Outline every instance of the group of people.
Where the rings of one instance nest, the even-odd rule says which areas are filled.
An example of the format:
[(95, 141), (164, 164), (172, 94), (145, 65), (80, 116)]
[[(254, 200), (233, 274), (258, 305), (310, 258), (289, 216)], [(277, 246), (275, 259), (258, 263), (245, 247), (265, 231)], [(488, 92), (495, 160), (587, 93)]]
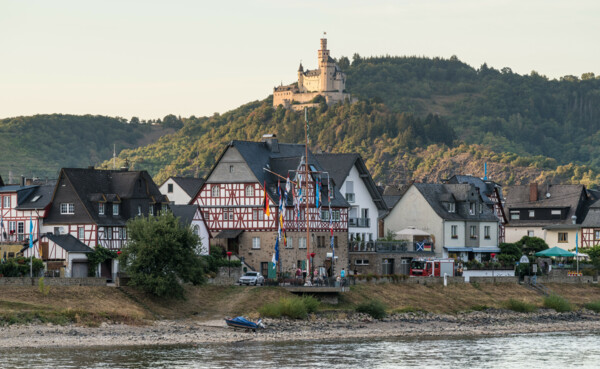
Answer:
[[(310, 286), (315, 285), (326, 285), (329, 276), (326, 267), (315, 267), (312, 276), (312, 278), (308, 279), (306, 270), (302, 270), (301, 268), (297, 268), (296, 273), (296, 279), (301, 279), (304, 281), (304, 285)], [(346, 276), (347, 276), (345, 268), (342, 268), (339, 275), (336, 279), (337, 284), (341, 286), (346, 285)]]

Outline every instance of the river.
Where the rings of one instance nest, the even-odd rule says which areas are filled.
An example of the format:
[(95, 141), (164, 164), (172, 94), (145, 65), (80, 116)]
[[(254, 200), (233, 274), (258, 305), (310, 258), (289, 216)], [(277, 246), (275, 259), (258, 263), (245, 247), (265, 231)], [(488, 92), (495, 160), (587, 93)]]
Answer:
[(348, 340), (333, 342), (298, 342), (270, 343), (244, 342), (232, 344), (189, 346), (88, 348), (66, 349), (0, 349), (0, 368), (196, 368), (419, 368), (528, 368), (600, 368), (600, 333), (580, 332), (565, 333), (524, 334), (499, 337), (479, 337), (419, 339), (363, 340)]

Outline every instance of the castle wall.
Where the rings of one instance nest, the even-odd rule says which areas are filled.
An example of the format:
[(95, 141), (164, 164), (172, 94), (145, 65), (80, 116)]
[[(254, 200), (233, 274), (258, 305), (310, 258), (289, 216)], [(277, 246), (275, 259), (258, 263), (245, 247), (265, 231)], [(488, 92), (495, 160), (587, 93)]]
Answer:
[(316, 92), (320, 90), (320, 76), (305, 76), (304, 79), (304, 86), (307, 92)]

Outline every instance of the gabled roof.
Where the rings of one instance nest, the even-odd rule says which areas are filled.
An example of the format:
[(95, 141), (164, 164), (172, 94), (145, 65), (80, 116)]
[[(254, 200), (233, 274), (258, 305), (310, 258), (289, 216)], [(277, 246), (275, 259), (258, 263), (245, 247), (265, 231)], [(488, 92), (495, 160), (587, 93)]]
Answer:
[(56, 235), (51, 233), (47, 233), (46, 237), (58, 245), (66, 251), (72, 253), (90, 253), (94, 251), (85, 244), (80, 241), (73, 236), (69, 234), (63, 235)]
[(203, 178), (185, 177), (170, 177), (175, 183), (182, 188), (185, 193), (191, 197), (195, 196), (203, 185), (205, 181)]
[(485, 180), (481, 179), (481, 178), (469, 175), (455, 175), (448, 179), (446, 183), (453, 184), (459, 184), (461, 183), (472, 184), (479, 189), (480, 193), (486, 196), (482, 196), (482, 198), (486, 204), (491, 205), (493, 203), (489, 197), (493, 194), (494, 188), (498, 187), (499, 189), (500, 196), (502, 196), (501, 187), (493, 181)]
[(370, 195), (378, 209), (379, 210), (388, 210), (388, 207), (371, 176), (360, 154), (356, 153), (328, 153), (324, 154), (316, 154), (315, 156), (321, 165), (327, 170), (337, 186), (341, 187), (348, 176), (353, 166), (356, 166), (360, 176), (368, 190)]
[(198, 209), (198, 205), (170, 205), (170, 209), (175, 217), (179, 218), (180, 221), (183, 226), (188, 227), (192, 224), (195, 214)]
[[(300, 144), (277, 143), (277, 140), (272, 140), (272, 143), (234, 140), (230, 142), (206, 177), (207, 181), (227, 150), (232, 147), (236, 148), (255, 177), (258, 182), (262, 185), (266, 183), (266, 192), (273, 202), (278, 203), (277, 190), (276, 191), (278, 180), (283, 187), (286, 181), (266, 170), (272, 171), (285, 178), (290, 174), (290, 179), (293, 179), (294, 172), (288, 171), (298, 169), (301, 165), (305, 152), (305, 146)], [(349, 206), (336, 186), (335, 195), (331, 202), (331, 206), (338, 207), (347, 207)], [(317, 171), (325, 171), (313, 154), (308, 149), (308, 165), (313, 167)], [(323, 204), (327, 205), (327, 197), (323, 196)]]
[[(469, 214), (469, 202), (477, 196), (481, 199), (481, 196), (474, 191), (474, 186), (470, 184), (448, 184), (426, 183), (414, 183), (413, 185), (423, 196), (432, 208), (442, 219), (449, 220), (496, 221), (497, 223), (498, 219), (494, 214), (486, 205), (482, 207), (482, 214), (477, 208), (474, 214)], [(452, 198), (455, 199), (455, 212), (449, 212), (444, 203), (451, 201)]]
[(15, 208), (21, 210), (25, 210), (44, 209), (51, 203), (54, 185), (44, 185), (38, 187), (27, 196), (22, 203), (21, 203)]

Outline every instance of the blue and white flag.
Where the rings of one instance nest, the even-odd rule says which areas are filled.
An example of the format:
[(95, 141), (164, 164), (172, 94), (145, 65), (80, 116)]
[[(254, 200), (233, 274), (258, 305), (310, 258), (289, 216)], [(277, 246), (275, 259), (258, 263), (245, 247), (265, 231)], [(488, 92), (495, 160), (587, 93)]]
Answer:
[(421, 241), (423, 242), (416, 242), (417, 250), (415, 251), (425, 251), (424, 247), (425, 245), (425, 241)]
[(30, 217), (30, 227), (29, 244), (29, 248), (33, 248), (33, 224), (31, 214)]
[(277, 238), (276, 241), (275, 247), (275, 251), (272, 258), (272, 262), (275, 266), (277, 264), (279, 257), (279, 238)]

